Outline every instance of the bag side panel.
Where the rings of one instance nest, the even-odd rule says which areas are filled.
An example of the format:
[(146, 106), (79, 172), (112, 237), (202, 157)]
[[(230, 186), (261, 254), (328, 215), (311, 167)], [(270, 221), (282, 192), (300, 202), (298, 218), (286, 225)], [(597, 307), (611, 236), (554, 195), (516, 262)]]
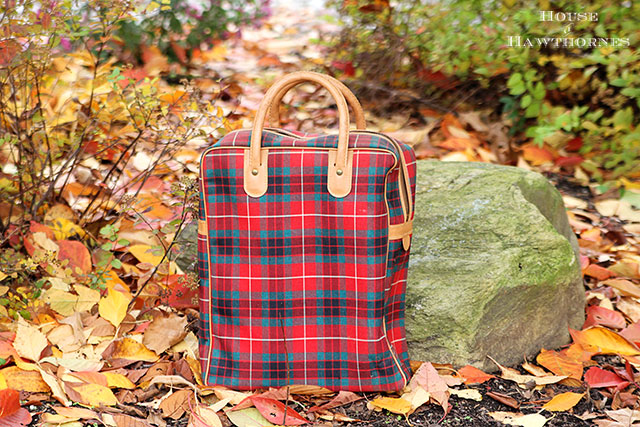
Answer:
[[(405, 331), (405, 301), (409, 256), (409, 252), (404, 249), (401, 240), (389, 240), (388, 274), (385, 302), (386, 313), (387, 333), (390, 344), (399, 359), (406, 377), (411, 378), (411, 370)], [(400, 188), (401, 184), (400, 173), (401, 164), (390, 175), (387, 185), (387, 195), (390, 215), (389, 220), (391, 225), (405, 222), (405, 211), (402, 206)], [(415, 153), (411, 147), (402, 143), (398, 143), (405, 161), (411, 185), (411, 203), (415, 203), (415, 186), (416, 164)]]

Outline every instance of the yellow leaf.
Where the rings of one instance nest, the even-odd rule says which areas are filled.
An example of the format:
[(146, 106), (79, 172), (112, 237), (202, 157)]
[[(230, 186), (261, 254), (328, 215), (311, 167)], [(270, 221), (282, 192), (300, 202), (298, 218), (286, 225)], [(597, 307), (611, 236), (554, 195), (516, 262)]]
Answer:
[(640, 350), (633, 344), (615, 332), (605, 328), (599, 327), (593, 327), (582, 331), (569, 330), (574, 342), (582, 346), (585, 350), (594, 352), (600, 354), (614, 354), (631, 356), (640, 355)]
[[(72, 398), (79, 398), (80, 402), (90, 406), (113, 406), (118, 403), (117, 399), (111, 390), (107, 387), (98, 384), (90, 383), (86, 383), (78, 385), (74, 384), (72, 385), (68, 384), (67, 390)], [(77, 394), (77, 397), (74, 392), (74, 390)]]
[(379, 397), (372, 401), (371, 400), (371, 404), (380, 408), (385, 409), (393, 413), (404, 415), (406, 415), (411, 412), (412, 408), (412, 404), (408, 401), (402, 398)]
[(6, 380), (3, 374), (0, 371), (0, 390), (6, 389), (8, 387), (7, 384)]
[(128, 304), (131, 300), (131, 297), (127, 297), (122, 293), (108, 288), (108, 294), (99, 301), (99, 313), (101, 317), (107, 320), (117, 328), (126, 316)]
[(566, 411), (572, 408), (581, 400), (585, 393), (564, 392), (555, 396), (548, 402), (542, 408), (549, 411)]
[(403, 394), (401, 398), (407, 401), (411, 404), (411, 409), (410, 413), (412, 413), (418, 408), (429, 401), (430, 397), (430, 393), (426, 391), (423, 387), (417, 386), (415, 389)]
[(33, 393), (44, 392), (49, 392), (50, 390), (39, 373), (35, 371), (25, 371), (15, 366), (11, 366), (1, 370), (0, 373), (4, 379), (7, 388)]
[(140, 244), (136, 244), (138, 245), (133, 245), (128, 248), (129, 252), (135, 256), (140, 262), (148, 263), (154, 265), (158, 265), (162, 259), (162, 255), (154, 255), (152, 252), (152, 246), (148, 245)]
[(82, 312), (90, 310), (95, 304), (99, 302), (100, 298), (100, 291), (96, 290), (80, 285), (75, 285), (74, 288), (78, 296), (76, 307), (76, 311)]
[(153, 362), (157, 361), (160, 357), (148, 349), (142, 344), (130, 338), (124, 338), (113, 343), (113, 350), (109, 357), (112, 359), (118, 359), (118, 358), (131, 360)]
[(50, 288), (43, 294), (43, 298), (46, 303), (48, 303), (53, 310), (64, 316), (69, 316), (74, 313), (78, 300), (78, 296), (69, 293), (56, 288)]
[(40, 358), (41, 352), (47, 347), (48, 343), (46, 336), (35, 327), (30, 325), (23, 321), (18, 324), (18, 327), (16, 333), (16, 337), (13, 343), (13, 345), (16, 351), (20, 356), (37, 362)]
[(53, 230), (56, 240), (64, 240), (70, 237), (75, 236), (83, 237), (87, 234), (83, 229), (71, 221), (67, 219), (62, 217), (58, 217), (52, 221), (49, 227)]
[(103, 372), (107, 379), (107, 383), (108, 387), (113, 388), (135, 389), (135, 384), (124, 375), (112, 372)]
[(128, 293), (129, 292), (129, 288), (118, 276), (113, 270), (108, 270), (110, 271), (105, 272), (104, 276), (105, 282), (106, 287), (119, 291), (124, 291)]
[(0, 271), (0, 281), (1, 281), (8, 277), (4, 272)]

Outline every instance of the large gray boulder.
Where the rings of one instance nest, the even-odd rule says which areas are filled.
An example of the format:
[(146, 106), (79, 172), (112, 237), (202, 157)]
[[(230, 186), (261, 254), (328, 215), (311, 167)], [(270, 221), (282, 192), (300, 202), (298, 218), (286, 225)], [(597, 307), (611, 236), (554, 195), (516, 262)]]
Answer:
[(470, 364), (486, 370), (496, 370), (487, 355), (506, 365), (521, 363), (524, 355), (534, 356), (542, 348), (555, 348), (569, 342), (568, 327), (579, 328), (584, 320), (584, 290), (579, 266), (577, 241), (570, 227), (560, 194), (542, 175), (517, 168), (481, 163), (418, 161), (414, 231), (411, 249), (406, 305), (406, 323), (409, 354), (412, 359), (460, 365)]

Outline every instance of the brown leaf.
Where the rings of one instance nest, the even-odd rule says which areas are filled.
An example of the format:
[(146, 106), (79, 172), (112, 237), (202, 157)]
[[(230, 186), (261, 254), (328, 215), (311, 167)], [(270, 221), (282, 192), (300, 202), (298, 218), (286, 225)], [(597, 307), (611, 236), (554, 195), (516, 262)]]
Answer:
[(189, 406), (195, 406), (194, 392), (191, 390), (186, 389), (182, 390), (177, 390), (162, 401), (159, 407), (163, 413), (163, 417), (178, 420), (189, 410)]
[(424, 362), (415, 373), (410, 381), (409, 386), (413, 391), (419, 387), (423, 387), (431, 396), (435, 400), (441, 405), (446, 413), (448, 412), (448, 406), (449, 388), (446, 382), (438, 373), (430, 362)]
[(155, 317), (144, 332), (143, 343), (146, 347), (160, 354), (183, 339), (187, 333), (186, 327), (188, 322), (186, 316), (182, 317), (172, 313), (167, 316), (161, 314)]
[(308, 412), (327, 410), (340, 406), (348, 404), (358, 400), (363, 399), (363, 396), (360, 396), (352, 392), (346, 391), (340, 391), (331, 401), (320, 406), (315, 406), (309, 409)]
[(507, 395), (501, 393), (495, 392), (487, 392), (486, 395), (497, 401), (514, 409), (519, 409), (520, 405), (518, 401), (515, 399)]

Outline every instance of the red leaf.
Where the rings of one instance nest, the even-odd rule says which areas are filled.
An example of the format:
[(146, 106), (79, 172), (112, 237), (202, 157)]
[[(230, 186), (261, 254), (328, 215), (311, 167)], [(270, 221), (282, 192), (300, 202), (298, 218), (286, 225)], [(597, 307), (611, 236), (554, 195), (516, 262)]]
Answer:
[(580, 156), (570, 156), (566, 157), (564, 156), (560, 156), (555, 161), (555, 165), (559, 166), (571, 167), (579, 165), (585, 160)]
[(605, 370), (598, 367), (592, 367), (584, 374), (584, 379), (591, 388), (615, 387), (621, 390), (629, 384), (629, 382), (621, 378), (616, 374), (610, 371)]
[(575, 152), (581, 149), (583, 144), (583, 141), (581, 137), (576, 137), (567, 142), (567, 143), (565, 147), (566, 150), (570, 152)]
[(57, 242), (59, 246), (59, 251), (57, 257), (59, 261), (68, 260), (70, 261), (66, 266), (71, 268), (73, 273), (76, 274), (76, 268), (80, 268), (81, 274), (89, 274), (92, 270), (92, 265), (91, 256), (87, 248), (81, 242), (69, 240), (62, 240)]
[(346, 78), (347, 77), (351, 77), (355, 75), (355, 69), (352, 62), (350, 61), (333, 61), (331, 65), (335, 68), (339, 70), (344, 72)]
[(0, 419), (0, 427), (24, 427), (28, 426), (31, 422), (32, 418), (30, 414), (27, 410), (23, 408), (19, 408), (15, 413), (6, 417)]
[(470, 365), (467, 365), (458, 370), (458, 376), (463, 379), (464, 384), (480, 384), (485, 382), (491, 379), (496, 377), (486, 373), (477, 368)]
[(15, 390), (11, 389), (4, 389), (0, 391), (0, 419), (11, 415), (17, 412), (20, 408), (19, 396), (19, 392)]
[(586, 310), (587, 317), (583, 326), (582, 329), (595, 325), (600, 325), (611, 328), (618, 329), (624, 329), (627, 323), (621, 313), (602, 307), (593, 305), (595, 306), (589, 306)]
[[(277, 425), (302, 425), (310, 422), (304, 418), (293, 409), (276, 400), (257, 396), (252, 396), (251, 399), (258, 411), (269, 421)], [(286, 409), (286, 418), (285, 415), (285, 407)]]
[(186, 286), (187, 282), (187, 275), (183, 274), (174, 274), (167, 277), (165, 284), (168, 288), (170, 292), (166, 301), (167, 305), (178, 309), (187, 308), (197, 308), (198, 306), (197, 302), (194, 303), (194, 300), (197, 296), (197, 289), (192, 289)]
[(30, 227), (29, 229), (31, 233), (42, 232), (44, 232), (49, 239), (54, 240), (55, 240), (55, 236), (53, 230), (49, 227), (34, 221), (30, 221)]

